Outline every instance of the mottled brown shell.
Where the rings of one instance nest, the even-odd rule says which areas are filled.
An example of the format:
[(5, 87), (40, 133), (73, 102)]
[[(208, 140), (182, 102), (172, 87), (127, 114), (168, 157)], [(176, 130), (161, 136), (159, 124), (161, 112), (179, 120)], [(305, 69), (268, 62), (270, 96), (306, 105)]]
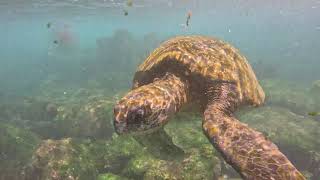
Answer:
[[(235, 48), (229, 44), (220, 40), (214, 38), (202, 36), (180, 36), (170, 39), (163, 43), (149, 55), (145, 61), (139, 66), (135, 75), (133, 88), (135, 88), (153, 81), (152, 79), (163, 75), (164, 72), (170, 69), (170, 64), (177, 64), (185, 68), (174, 69), (174, 71), (184, 71), (182, 72), (172, 72), (175, 73), (183, 73), (187, 78), (191, 78), (195, 75), (215, 81), (225, 81), (235, 83), (239, 92), (239, 98), (241, 102), (256, 105), (261, 105), (264, 101), (265, 95), (263, 90), (258, 82), (254, 73), (246, 58)], [(168, 64), (165, 66), (162, 64)]]

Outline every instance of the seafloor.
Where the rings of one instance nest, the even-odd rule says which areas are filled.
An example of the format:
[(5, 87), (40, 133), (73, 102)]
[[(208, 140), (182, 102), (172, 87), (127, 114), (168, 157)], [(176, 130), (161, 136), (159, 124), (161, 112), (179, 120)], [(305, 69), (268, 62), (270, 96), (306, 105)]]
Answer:
[[(215, 179), (239, 179), (238, 174), (229, 166), (225, 163), (203, 134), (201, 127), (201, 115), (196, 113), (182, 112), (175, 116), (165, 128), (166, 132), (172, 140), (173, 145), (163, 144), (159, 140), (142, 145), (131, 137), (127, 136), (120, 137), (114, 133), (112, 122), (113, 105), (130, 87), (129, 83), (135, 68), (146, 56), (146, 49), (150, 50), (158, 45), (159, 40), (155, 34), (150, 34), (139, 40), (126, 31), (118, 30), (112, 37), (102, 38), (97, 41), (98, 49), (92, 53), (97, 58), (87, 63), (85, 57), (77, 57), (77, 62), (73, 61), (74, 57), (64, 54), (53, 58), (48, 67), (48, 78), (42, 81), (38, 88), (34, 88), (32, 93), (24, 96), (2, 93), (0, 97), (0, 180), (17, 180), (26, 179), (30, 180), (45, 179), (81, 180), (96, 179), (100, 180), (113, 179)], [(320, 175), (320, 117), (314, 113), (320, 110), (320, 80), (305, 86), (282, 79), (276, 72), (277, 68), (267, 64), (255, 63), (253, 67), (266, 93), (266, 102), (264, 106), (257, 108), (243, 108), (236, 114), (239, 119), (262, 132), (278, 146), (307, 178), (316, 180)], [(50, 73), (50, 67), (61, 66), (71, 65), (64, 69), (60, 68), (59, 73)], [(177, 152), (167, 150), (174, 148), (169, 146), (176, 146)], [(144, 47), (139, 47), (135, 44), (144, 44)], [(88, 74), (93, 78), (83, 78)], [(85, 56), (91, 56), (89, 51)], [(65, 79), (71, 76), (75, 78)]]

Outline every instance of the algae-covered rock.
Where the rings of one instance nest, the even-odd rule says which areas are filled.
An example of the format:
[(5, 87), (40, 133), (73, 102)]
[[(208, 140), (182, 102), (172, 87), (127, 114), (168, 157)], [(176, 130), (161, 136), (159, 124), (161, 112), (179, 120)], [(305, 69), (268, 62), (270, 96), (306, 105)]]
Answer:
[(22, 128), (23, 129), (27, 129), (35, 133), (43, 138), (50, 137), (52, 134), (53, 122), (58, 112), (58, 104), (45, 100), (38, 99), (34, 98), (23, 98), (18, 101), (16, 100), (12, 102), (4, 103), (0, 105), (0, 120), (7, 123), (11, 124), (16, 127)]
[(309, 112), (311, 111), (315, 111), (315, 103), (312, 97), (310, 96), (307, 88), (301, 87), (296, 84), (284, 81), (285, 80), (271, 79), (266, 79), (260, 82), (266, 94), (266, 104), (278, 106), (283, 107), (289, 109), (294, 112), (301, 115), (305, 115)]
[(113, 132), (113, 126), (111, 122), (112, 116), (112, 110), (113, 102), (105, 99), (95, 100), (83, 105), (77, 105), (61, 106), (58, 110), (58, 114), (55, 121), (55, 132), (57, 133), (57, 137), (85, 137), (106, 138), (110, 138)]
[(13, 179), (11, 180), (19, 179), (23, 179), (24, 175), (23, 170), (24, 165), (29, 161), (32, 154), (35, 149), (40, 141), (39, 137), (33, 133), (29, 131), (18, 128), (8, 124), (0, 123), (0, 179)]
[(316, 80), (318, 81), (313, 82), (311, 89), (310, 87), (310, 92), (316, 103), (317, 112), (318, 111), (320, 111), (320, 80)]
[(46, 140), (41, 143), (38, 148), (33, 154), (32, 161), (26, 171), (27, 179), (33, 180), (34, 179), (94, 179), (98, 176), (98, 171), (96, 165), (97, 156), (102, 154), (93, 154), (91, 141), (83, 141), (75, 140), (68, 138), (69, 139), (55, 140)]
[(48, 101), (31, 99), (23, 101), (19, 103), (9, 104), (2, 104), (0, 108), (0, 119), (5, 119), (4, 121), (8, 122), (22, 128), (29, 129), (43, 138), (54, 138), (54, 139), (66, 137), (85, 137), (106, 138), (110, 138), (113, 132), (113, 126), (111, 122), (112, 116), (113, 98), (104, 98), (100, 96), (96, 97), (94, 96), (90, 96), (86, 98), (73, 97), (72, 99), (86, 99), (84, 100), (70, 100), (70, 102), (64, 101), (59, 104)]
[(150, 156), (136, 156), (135, 158), (131, 159), (128, 165), (127, 171), (126, 174), (130, 177), (135, 177), (139, 179), (180, 179), (182, 178), (177, 178), (181, 176), (181, 175), (178, 164), (173, 161), (169, 161), (158, 159), (155, 158), (149, 155)]
[(102, 171), (106, 172), (110, 172), (114, 173), (118, 175), (122, 173), (127, 168), (128, 164), (129, 161), (133, 158), (139, 156), (146, 156), (150, 155), (142, 146), (131, 137), (123, 136), (118, 136), (114, 134), (112, 137), (113, 138), (112, 140), (107, 142), (106, 147), (107, 151), (104, 152), (103, 156), (100, 160), (100, 165), (98, 166), (102, 167)]
[(55, 117), (57, 114), (57, 110), (58, 106), (54, 103), (46, 100), (42, 100), (34, 98), (24, 98), (17, 102), (14, 101), (10, 103), (4, 103), (0, 105), (0, 119), (7, 120), (9, 121), (13, 119), (36, 121), (52, 121)]
[(129, 177), (140, 177), (137, 179), (162, 179), (160, 180), (169, 179), (192, 179), (196, 180), (205, 179), (211, 179), (217, 175), (221, 173), (220, 162), (218, 158), (207, 158), (201, 155), (196, 148), (185, 155), (184, 159), (180, 160), (173, 159), (171, 160), (163, 160), (155, 158), (151, 156), (136, 156), (135, 158), (131, 159), (128, 165), (127, 173)]
[[(128, 173), (124, 173), (127, 169), (130, 160), (139, 157), (143, 157), (148, 155), (148, 152), (144, 150), (144, 148), (131, 137), (120, 136), (114, 135), (112, 139), (108, 141), (98, 140), (96, 141), (80, 139), (74, 139), (70, 138), (59, 140), (46, 140), (41, 143), (35, 152), (32, 157), (32, 161), (29, 165), (29, 167), (26, 172), (28, 179), (88, 179), (105, 178), (110, 177), (112, 173), (114, 178), (119, 178), (115, 175), (125, 178)], [(131, 176), (136, 176), (138, 175), (132, 172)], [(111, 174), (104, 174), (106, 173), (111, 173)]]
[(127, 180), (127, 178), (123, 177), (110, 173), (106, 173), (104, 174), (100, 174), (97, 179), (98, 180)]
[(320, 150), (320, 128), (319, 123), (309, 118), (304, 116), (298, 115), (285, 108), (275, 107), (271, 107), (267, 106), (253, 109), (248, 111), (243, 111), (239, 112), (239, 118), (243, 122), (248, 123), (252, 127), (257, 129), (263, 132), (274, 142), (280, 145), (289, 146), (302, 149), (303, 150)]
[(74, 139), (70, 138), (59, 140), (46, 140), (42, 142), (32, 156), (32, 160), (25, 172), (26, 172), (28, 180), (41, 179), (79, 179), (79, 180), (111, 178), (111, 177), (116, 179), (121, 177), (122, 179), (126, 178), (123, 172), (127, 169), (128, 163), (134, 157), (147, 155), (147, 152), (135, 141), (129, 137), (119, 137), (115, 135), (111, 141), (96, 140)]
[[(97, 57), (100, 63), (99, 65), (104, 64), (107, 66), (103, 66), (105, 71), (115, 72), (118, 70), (133, 70), (137, 62), (138, 56), (138, 50), (136, 46), (138, 42), (136, 38), (128, 30), (124, 29), (119, 29), (114, 31), (113, 35), (109, 37), (104, 37), (98, 38), (96, 42), (97, 44)], [(100, 69), (102, 68), (96, 67)]]
[[(202, 119), (200, 114), (196, 113), (180, 112), (165, 126), (165, 131), (172, 137), (174, 144), (183, 149), (189, 157), (188, 157), (182, 162), (189, 162), (193, 165), (190, 166), (188, 171), (183, 172), (185, 178), (190, 179), (187, 174), (190, 172), (190, 175), (194, 174), (193, 171), (198, 171), (200, 177), (205, 176), (204, 179), (217, 178), (221, 175), (228, 174), (233, 177), (239, 177), (239, 176), (232, 167), (225, 163), (221, 156), (211, 144), (203, 133), (202, 126)], [(196, 170), (198, 166), (194, 164), (203, 164), (205, 167)], [(188, 164), (184, 164), (184, 168), (188, 167)], [(202, 169), (203, 171), (198, 170)]]
[[(181, 112), (170, 121), (165, 127), (165, 131), (172, 137), (174, 144), (178, 146), (184, 150), (186, 152), (193, 149), (194, 148), (203, 149), (204, 152), (211, 152), (214, 150), (212, 146), (205, 136), (202, 131), (202, 120), (200, 115), (199, 114), (191, 113)], [(212, 157), (212, 153), (206, 154), (210, 157)]]
[[(107, 146), (108, 151), (104, 154), (104, 160), (106, 167), (104, 170), (110, 172), (130, 178), (139, 179), (211, 179), (221, 174), (221, 162), (215, 155), (210, 144), (205, 145), (195, 144), (183, 147), (183, 150), (187, 153), (183, 154), (182, 160), (180, 156), (171, 156), (170, 159), (160, 159), (149, 151), (147, 147), (143, 147), (130, 136), (119, 136), (115, 135), (112, 141), (109, 142)], [(188, 126), (184, 126), (182, 124), (186, 123), (188, 124), (188, 120), (186, 122), (182, 121), (176, 121), (182, 125), (176, 129), (176, 140), (173, 142), (179, 142), (178, 139), (186, 139), (186, 144), (189, 144), (193, 139), (200, 138), (192, 135), (185, 137), (184, 131), (185, 132), (189, 130), (183, 131), (183, 129)], [(166, 132), (169, 128), (174, 128), (174, 125), (168, 125), (168, 129), (166, 127)], [(189, 127), (193, 127), (193, 122), (189, 125)], [(161, 144), (158, 144), (158, 148), (161, 148)], [(190, 142), (188, 143), (187, 142), (188, 137)], [(200, 147), (192, 147), (197, 145)], [(111, 166), (110, 165), (116, 166), (116, 168)], [(202, 133), (201, 136), (205, 136)], [(174, 122), (174, 118), (172, 122)]]
[(200, 151), (198, 149), (194, 149), (189, 152), (189, 156), (185, 156), (187, 157), (182, 161), (182, 165), (183, 169), (182, 174), (183, 179), (191, 179), (189, 180), (198, 179), (215, 179), (219, 177), (221, 175), (222, 171), (221, 163), (218, 157), (215, 156), (208, 158), (208, 156), (204, 154)]
[(318, 151), (310, 151), (309, 150), (308, 155), (309, 156), (303, 157), (303, 159), (305, 163), (305, 169), (307, 169), (303, 172), (305, 176), (312, 180), (318, 180), (320, 176), (320, 152)]

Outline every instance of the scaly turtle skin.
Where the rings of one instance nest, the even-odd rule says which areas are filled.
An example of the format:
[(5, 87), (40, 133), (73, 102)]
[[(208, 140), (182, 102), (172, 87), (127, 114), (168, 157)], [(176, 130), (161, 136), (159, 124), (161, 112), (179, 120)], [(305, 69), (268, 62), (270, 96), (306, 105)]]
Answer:
[(243, 105), (259, 106), (264, 102), (265, 95), (245, 57), (240, 54), (238, 50), (227, 43), (217, 39), (201, 36), (180, 36), (170, 39), (159, 46), (138, 68), (133, 81), (133, 89), (118, 102), (114, 109), (114, 126), (118, 134), (144, 132), (156, 129), (166, 124), (170, 116), (178, 111), (186, 104), (199, 104), (204, 115), (203, 123), (203, 130), (208, 139), (230, 165), (234, 167), (244, 179), (259, 179), (300, 180), (305, 179), (301, 174), (278, 148), (261, 133), (238, 121), (233, 115), (236, 108)]

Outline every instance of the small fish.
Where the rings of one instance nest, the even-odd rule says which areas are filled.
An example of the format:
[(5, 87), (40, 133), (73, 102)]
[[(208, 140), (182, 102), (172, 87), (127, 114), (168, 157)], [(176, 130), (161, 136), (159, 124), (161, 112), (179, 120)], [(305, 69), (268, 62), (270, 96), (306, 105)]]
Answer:
[(128, 7), (132, 7), (133, 3), (133, 0), (127, 0), (126, 4), (127, 4)]
[(186, 27), (187, 26), (189, 26), (189, 22), (191, 18), (192, 14), (192, 12), (190, 10), (187, 15)]
[(47, 24), (47, 28), (50, 28), (51, 26), (51, 22), (48, 22)]
[(191, 18), (192, 14), (192, 12), (190, 10), (187, 15), (187, 18), (186, 25), (189, 26), (189, 22)]
[(124, 10), (124, 15), (127, 16), (128, 16), (128, 11), (126, 10)]
[(54, 40), (53, 42), (54, 44), (58, 44), (58, 40)]
[(311, 116), (316, 116), (320, 114), (319, 112), (313, 112), (315, 111), (311, 112), (308, 112), (308, 115)]

